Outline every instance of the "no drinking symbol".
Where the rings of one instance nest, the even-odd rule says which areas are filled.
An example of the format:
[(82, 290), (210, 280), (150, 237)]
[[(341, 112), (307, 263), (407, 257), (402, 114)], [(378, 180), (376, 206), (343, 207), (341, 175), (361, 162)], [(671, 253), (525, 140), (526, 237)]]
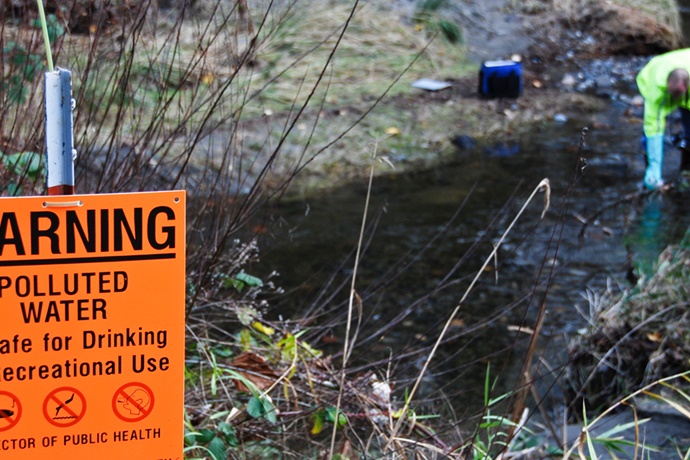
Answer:
[(131, 382), (120, 387), (113, 395), (112, 404), (113, 412), (117, 417), (126, 422), (135, 422), (145, 419), (151, 412), (154, 405), (154, 394), (150, 387), (140, 382)]

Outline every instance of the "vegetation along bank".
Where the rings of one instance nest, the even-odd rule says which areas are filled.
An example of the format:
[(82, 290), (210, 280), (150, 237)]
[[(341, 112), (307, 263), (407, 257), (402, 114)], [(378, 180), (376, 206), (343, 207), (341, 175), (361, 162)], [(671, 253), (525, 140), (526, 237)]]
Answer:
[[(112, 2), (106, 6), (85, 0), (68, 5), (47, 2), (49, 28), (56, 64), (73, 71), (78, 193), (92, 193), (185, 188), (189, 191), (187, 284), (188, 342), (186, 411), (187, 455), (191, 458), (298, 458), (413, 457), (421, 452), (429, 458), (490, 458), (502, 450), (542, 459), (550, 445), (571, 448), (563, 439), (547, 441), (520, 428), (528, 393), (516, 390), (500, 399), (492, 392), (493, 370), (487, 371), (484, 408), (480, 413), (462, 414), (445, 402), (442, 393), (426, 392), (422, 355), (432, 359), (433, 339), (381, 362), (362, 364), (351, 359), (370, 350), (356, 341), (346, 320), (331, 322), (324, 313), (269, 321), (284, 289), (279, 278), (250, 275), (261, 251), (253, 237), (254, 225), (284, 195), (319, 191), (373, 174), (392, 174), (453, 160), (457, 133), (486, 145), (548, 122), (565, 108), (592, 115), (607, 103), (594, 95), (565, 91), (549, 71), (570, 61), (612, 54), (649, 55), (678, 46), (680, 25), (676, 2), (594, 1), (482, 2), (482, 7), (455, 2), (304, 1), (286, 2), (204, 1)], [(598, 309), (591, 328), (572, 343), (574, 401), (589, 395), (588, 407), (605, 408), (641, 386), (687, 369), (686, 255), (683, 243), (666, 251), (654, 271), (641, 276), (638, 283)], [(45, 54), (32, 1), (3, 4), (3, 80), (0, 112), (3, 195), (43, 194), (41, 85)], [(524, 94), (516, 100), (484, 100), (477, 93), (476, 37), (492, 37), (491, 24), (480, 19), (496, 12), (520, 21), (513, 33), (523, 38)], [(447, 91), (422, 92), (410, 84), (424, 76), (453, 83)], [(365, 309), (354, 288), (349, 303), (352, 318)], [(394, 364), (407, 371), (398, 379)], [(422, 368), (400, 365), (414, 360)]]

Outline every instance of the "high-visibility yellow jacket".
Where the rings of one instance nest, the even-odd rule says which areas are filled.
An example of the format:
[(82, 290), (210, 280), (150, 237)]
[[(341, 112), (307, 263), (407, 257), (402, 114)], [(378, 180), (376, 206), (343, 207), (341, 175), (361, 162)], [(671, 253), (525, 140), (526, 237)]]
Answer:
[(672, 101), (667, 89), (668, 76), (673, 70), (681, 68), (687, 70), (690, 74), (690, 48), (672, 51), (652, 58), (638, 74), (636, 79), (639, 90), (645, 101), (644, 110), (644, 135), (649, 136), (664, 134), (666, 117), (679, 107), (690, 109), (690, 102), (687, 94), (679, 100)]

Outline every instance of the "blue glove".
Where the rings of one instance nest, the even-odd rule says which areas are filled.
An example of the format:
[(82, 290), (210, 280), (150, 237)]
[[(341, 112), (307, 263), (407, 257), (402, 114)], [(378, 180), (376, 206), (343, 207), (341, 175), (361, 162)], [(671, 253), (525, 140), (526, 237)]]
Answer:
[(664, 150), (664, 136), (660, 134), (661, 135), (648, 136), (646, 139), (646, 148), (648, 164), (645, 172), (644, 181), (646, 188), (652, 190), (660, 187), (664, 185), (662, 178), (663, 152)]

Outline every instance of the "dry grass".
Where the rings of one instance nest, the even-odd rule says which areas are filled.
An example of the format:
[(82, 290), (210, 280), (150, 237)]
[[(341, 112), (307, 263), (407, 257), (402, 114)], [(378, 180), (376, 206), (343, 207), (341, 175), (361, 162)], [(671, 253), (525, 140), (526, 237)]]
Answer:
[(589, 54), (606, 53), (619, 53), (652, 54), (677, 48), (682, 43), (682, 33), (678, 6), (676, 0), (664, 0), (652, 2), (644, 0), (530, 0), (526, 2), (511, 2), (511, 6), (527, 13), (537, 13), (541, 15), (534, 24), (537, 28), (544, 27), (547, 35), (554, 22), (564, 23), (573, 30), (577, 30), (593, 36), (596, 40), (596, 45), (589, 50)]
[(581, 401), (586, 399), (588, 407), (595, 409), (608, 406), (622, 395), (631, 393), (642, 386), (655, 380), (686, 371), (690, 357), (690, 316), (687, 311), (690, 300), (690, 252), (686, 240), (680, 244), (668, 247), (659, 257), (654, 271), (641, 277), (634, 288), (618, 293), (611, 290), (602, 295), (590, 297), (590, 326), (573, 342), (570, 352), (572, 358), (569, 380), (575, 408), (582, 407)]
[[(242, 442), (248, 459), (256, 448), (259, 459), (280, 450), (297, 459), (305, 450), (319, 455), (327, 439), (308, 437), (323, 411), (333, 407), (340, 382), (327, 359), (318, 358), (308, 343), (299, 343), (289, 325), (268, 325), (260, 319), (275, 288), (265, 279), (263, 289), (233, 290), (233, 281), (256, 256), (255, 243), (239, 241), (250, 221), (309, 167), (314, 177), (330, 186), (368, 170), (374, 143), (380, 156), (413, 151), (419, 156), (405, 166), (434, 161), (456, 131), (476, 136), (511, 135), (528, 124), (545, 120), (565, 105), (588, 111), (596, 104), (586, 97), (532, 89), (518, 101), (482, 101), (476, 96), (476, 67), (465, 62), (463, 49), (433, 38), (406, 18), (397, 17), (384, 1), (364, 2), (350, 15), (354, 2), (324, 2), (306, 0), (268, 9), (270, 2), (230, 2), (230, 10), (183, 17), (179, 10), (152, 23), (143, 15), (133, 23), (84, 36), (66, 35), (56, 47), (56, 65), (72, 69), (76, 102), (75, 125), (80, 193), (186, 187), (190, 192), (188, 269), (190, 332), (188, 428), (209, 427), (220, 430), (222, 421), (233, 422), (235, 441)], [(410, 449), (428, 458), (454, 451), (408, 411), (408, 401), (390, 399), (388, 374), (371, 372), (344, 380), (342, 408), (348, 418), (348, 439), (335, 450), (344, 455), (353, 450), (378, 453), (390, 444), (401, 457)], [(40, 96), (41, 78), (25, 82), (30, 97), (14, 105), (3, 99), (1, 131), (4, 153), (42, 150)], [(38, 30), (22, 25), (3, 24), (3, 37), (13, 37), (34, 54), (42, 53)], [(454, 80), (453, 90), (440, 95), (418, 92), (408, 84), (420, 77)], [(254, 351), (266, 357), (265, 366), (237, 361), (240, 352)], [(251, 398), (264, 402), (264, 413), (248, 415)], [(237, 390), (236, 382), (256, 386), (250, 394)], [(453, 420), (446, 427), (450, 439), (457, 439)], [(275, 382), (271, 389), (260, 387), (267, 379)], [(394, 437), (396, 425), (407, 429)], [(280, 425), (265, 422), (280, 417)], [(276, 327), (276, 337), (266, 328)]]
[[(378, 1), (361, 4), (353, 18), (328, 71), (328, 84), (318, 98), (325, 97), (326, 106), (346, 106), (362, 99), (378, 96), (399, 76), (419, 53), (423, 54), (405, 76), (405, 82), (393, 88), (389, 95), (409, 93), (413, 91), (408, 83), (420, 77), (443, 78), (464, 75), (472, 66), (465, 60), (463, 47), (450, 45), (441, 38), (429, 42), (431, 38), (424, 29), (413, 27), (409, 19), (401, 18), (392, 10), (385, 8)], [(334, 31), (342, 27), (349, 14), (349, 5), (341, 3), (331, 4), (312, 2), (308, 7), (311, 12), (307, 15), (300, 14), (301, 9), (282, 24), (278, 35), (263, 46), (257, 54), (258, 67), (253, 78), (258, 85), (264, 84), (266, 77), (286, 69), (285, 78), (269, 87), (268, 108), (276, 109), (286, 108), (270, 104), (282, 102), (289, 105), (296, 99), (297, 104), (305, 94), (297, 94), (295, 83), (310, 88), (317, 77), (335, 40)], [(295, 63), (295, 56), (306, 56)]]
[[(121, 28), (107, 29), (93, 35), (66, 35), (57, 47), (56, 64), (72, 70), (77, 110), (75, 120), (75, 141), (82, 162), (94, 162), (91, 151), (104, 152), (123, 145), (133, 146), (157, 164), (188, 162), (197, 169), (225, 167), (224, 152), (230, 145), (236, 154), (231, 168), (257, 174), (279, 145), (281, 153), (264, 172), (267, 187), (278, 187), (295, 172), (300, 170), (299, 188), (308, 189), (340, 183), (367, 173), (373, 143), (398, 171), (421, 167), (439, 160), (439, 153), (452, 152), (450, 139), (459, 133), (487, 139), (513, 135), (528, 125), (545, 121), (564, 106), (594, 107), (601, 102), (591, 98), (534, 90), (526, 80), (526, 97), (504, 103), (482, 101), (476, 95), (476, 64), (466, 61), (464, 48), (430, 36), (428, 31), (381, 1), (361, 2), (331, 60), (327, 62), (353, 2), (324, 2), (302, 0), (267, 9), (267, 2), (252, 3), (247, 16), (233, 10), (202, 18), (189, 13), (181, 24), (174, 14), (161, 11), (155, 28), (147, 21), (136, 34), (123, 35)], [(17, 109), (5, 108), (1, 135), (14, 140), (16, 152), (28, 148), (39, 151), (40, 99), (33, 99)], [(454, 81), (452, 89), (436, 94), (426, 93), (409, 85), (420, 77)], [(38, 29), (6, 25), (7, 35), (20, 32), (37, 53), (42, 53)], [(41, 78), (32, 81), (30, 94), (40, 94)], [(384, 162), (377, 169), (377, 175), (394, 170)], [(252, 178), (239, 187), (251, 187)], [(320, 75), (324, 75), (317, 88), (313, 88)]]

